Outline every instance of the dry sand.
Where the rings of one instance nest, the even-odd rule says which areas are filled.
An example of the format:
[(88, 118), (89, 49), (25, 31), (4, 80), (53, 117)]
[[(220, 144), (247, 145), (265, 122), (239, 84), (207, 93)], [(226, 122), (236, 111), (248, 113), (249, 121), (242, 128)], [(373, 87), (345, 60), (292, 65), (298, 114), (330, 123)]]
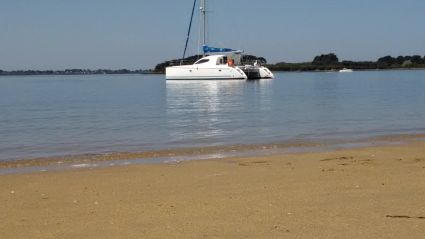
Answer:
[(92, 169), (67, 170), (58, 172), (32, 173), (0, 176), (0, 238), (425, 238), (425, 142), (417, 142), (396, 146), (381, 146), (353, 149), (337, 150), (330, 152), (285, 154), (274, 156), (185, 162), (176, 164), (137, 165)]

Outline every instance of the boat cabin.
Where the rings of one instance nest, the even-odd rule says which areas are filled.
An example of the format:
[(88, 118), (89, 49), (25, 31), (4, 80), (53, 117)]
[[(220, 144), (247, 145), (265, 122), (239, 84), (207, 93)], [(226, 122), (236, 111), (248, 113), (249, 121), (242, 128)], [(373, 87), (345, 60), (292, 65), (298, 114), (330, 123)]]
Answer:
[(224, 65), (235, 66), (235, 57), (224, 55), (210, 55), (212, 56), (207, 56), (200, 59), (193, 64), (195, 65), (218, 65)]

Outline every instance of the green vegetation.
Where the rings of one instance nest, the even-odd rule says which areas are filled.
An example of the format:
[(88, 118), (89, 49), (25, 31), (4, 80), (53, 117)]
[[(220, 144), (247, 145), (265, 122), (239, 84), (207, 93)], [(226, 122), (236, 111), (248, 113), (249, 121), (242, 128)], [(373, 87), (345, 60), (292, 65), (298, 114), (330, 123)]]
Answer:
[[(422, 57), (418, 55), (408, 56), (397, 56), (399, 57), (385, 56), (380, 58), (376, 61), (340, 61), (334, 53), (329, 53), (314, 57), (312, 62), (293, 63), (281, 62), (274, 64), (267, 64), (267, 60), (264, 58), (251, 55), (243, 55), (241, 61), (242, 65), (248, 64), (252, 64), (256, 61), (261, 64), (266, 66), (273, 71), (334, 71), (346, 68), (357, 70), (393, 69), (402, 69), (425, 68), (425, 56)], [(186, 58), (181, 61), (181, 59), (170, 60), (159, 64), (152, 70), (134, 70), (122, 69), (118, 70), (102, 69), (95, 70), (85, 69), (69, 69), (56, 71), (50, 70), (41, 71), (39, 70), (28, 70), (6, 71), (0, 69), (0, 76), (3, 75), (75, 75), (98, 74), (144, 74), (165, 73), (165, 67), (183, 64), (192, 64), (203, 56), (199, 55), (195, 55)]]
[(326, 54), (315, 57), (312, 62), (296, 63), (289, 63), (283, 62), (272, 64), (266, 65), (270, 70), (277, 71), (327, 71), (338, 70), (346, 68), (357, 70), (391, 69), (416, 68), (425, 68), (425, 58), (418, 55), (410, 56), (400, 56), (396, 58), (390, 56), (386, 56), (378, 59), (376, 62), (368, 61), (339, 61), (338, 57), (333, 53), (329, 53), (331, 54)]
[[(383, 57), (374, 62), (372, 61), (340, 61), (334, 53), (329, 53), (314, 57), (312, 62), (293, 63), (281, 62), (274, 64), (267, 64), (266, 58), (249, 55), (244, 55), (242, 59), (242, 65), (251, 64), (256, 60), (260, 63), (267, 66), (270, 70), (277, 71), (331, 71), (346, 68), (357, 70), (391, 69), (412, 68), (425, 68), (425, 55), (423, 58), (417, 55), (413, 56), (400, 56), (396, 58), (389, 56)], [(165, 68), (169, 66), (180, 65), (181, 59), (177, 59), (168, 61), (158, 64), (152, 72), (161, 73), (165, 73)], [(190, 57), (183, 59), (182, 64), (192, 64), (203, 56), (199, 55), (195, 55)]]
[(187, 65), (195, 63), (196, 61), (202, 57), (202, 55), (195, 55), (182, 59), (175, 59), (168, 61), (162, 62), (164, 63), (157, 64), (153, 71), (154, 72), (161, 73), (165, 73), (165, 68), (171, 66), (175, 66), (183, 64), (183, 65)]
[(319, 56), (317, 56), (313, 59), (312, 64), (315, 65), (321, 66), (326, 65), (331, 65), (338, 64), (339, 60), (337, 56), (333, 53), (332, 53), (325, 55), (323, 54)]

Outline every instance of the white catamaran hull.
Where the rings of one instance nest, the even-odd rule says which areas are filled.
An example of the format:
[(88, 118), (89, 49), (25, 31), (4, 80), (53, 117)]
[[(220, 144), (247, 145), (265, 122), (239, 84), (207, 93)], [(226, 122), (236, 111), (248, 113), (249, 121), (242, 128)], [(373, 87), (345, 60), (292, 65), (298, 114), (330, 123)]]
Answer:
[(244, 72), (247, 75), (248, 79), (272, 79), (274, 78), (274, 74), (267, 68), (262, 66), (248, 65), (244, 65), (246, 66), (241, 66), (241, 68)]
[(181, 66), (166, 67), (166, 80), (194, 80), (217, 79), (226, 79), (243, 80), (248, 79), (246, 75), (242, 70), (237, 67), (222, 66), (208, 67), (198, 67), (195, 65), (185, 65)]
[(274, 74), (267, 68), (265, 67), (259, 67), (259, 70), (261, 79), (272, 79), (274, 78)]

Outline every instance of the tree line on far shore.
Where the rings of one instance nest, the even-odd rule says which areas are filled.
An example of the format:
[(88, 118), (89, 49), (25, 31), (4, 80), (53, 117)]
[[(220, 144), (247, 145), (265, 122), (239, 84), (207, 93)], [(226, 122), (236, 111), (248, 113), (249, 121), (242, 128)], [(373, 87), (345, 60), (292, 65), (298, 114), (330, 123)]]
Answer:
[[(324, 54), (314, 57), (313, 61), (309, 62), (295, 63), (280, 62), (275, 64), (267, 64), (267, 60), (263, 57), (259, 57), (251, 55), (244, 55), (241, 60), (243, 65), (248, 64), (252, 64), (256, 61), (261, 64), (267, 66), (270, 70), (277, 71), (331, 71), (346, 68), (357, 70), (393, 69), (425, 68), (425, 56), (422, 57), (418, 55), (408, 56), (397, 56), (399, 57), (385, 56), (380, 58), (376, 61), (348, 61), (346, 60), (340, 61), (334, 53), (330, 53), (328, 54)], [(166, 67), (180, 64), (181, 62), (184, 64), (192, 64), (203, 56), (200, 55), (193, 55), (182, 60), (178, 59), (163, 62), (157, 65), (154, 69), (146, 70), (135, 70), (121, 69), (117, 70), (105, 69), (92, 70), (88, 69), (69, 69), (56, 71), (52, 70), (46, 70), (42, 71), (38, 70), (28, 70), (6, 71), (0, 70), (0, 75), (81, 75), (104, 74), (134, 74), (157, 73), (164, 73)]]
[(370, 61), (339, 61), (338, 57), (333, 53), (328, 53), (330, 54), (325, 54), (315, 57), (312, 62), (296, 63), (290, 63), (282, 62), (274, 64), (269, 64), (267, 65), (270, 70), (279, 71), (326, 71), (339, 70), (345, 68), (357, 70), (391, 69), (416, 68), (425, 68), (425, 56), (422, 57), (418, 55), (410, 56), (402, 56), (394, 57), (390, 56), (380, 57), (376, 62)]
[[(323, 54), (315, 57), (312, 62), (293, 63), (281, 62), (274, 64), (267, 64), (267, 60), (263, 57), (259, 57), (251, 55), (244, 55), (242, 58), (242, 65), (247, 64), (251, 64), (255, 61), (267, 66), (270, 70), (277, 71), (326, 71), (339, 70), (344, 68), (348, 68), (356, 70), (390, 69), (413, 68), (425, 68), (425, 56), (422, 57), (418, 55), (410, 56), (400, 56), (396, 57), (388, 56), (382, 57), (375, 61), (340, 61), (334, 53), (327, 54)], [(182, 62), (184, 64), (193, 64), (196, 60), (200, 59), (203, 55), (193, 55), (182, 60), (178, 59), (163, 62), (157, 65), (151, 72), (160, 73), (164, 73), (166, 67), (171, 66), (178, 65)]]

